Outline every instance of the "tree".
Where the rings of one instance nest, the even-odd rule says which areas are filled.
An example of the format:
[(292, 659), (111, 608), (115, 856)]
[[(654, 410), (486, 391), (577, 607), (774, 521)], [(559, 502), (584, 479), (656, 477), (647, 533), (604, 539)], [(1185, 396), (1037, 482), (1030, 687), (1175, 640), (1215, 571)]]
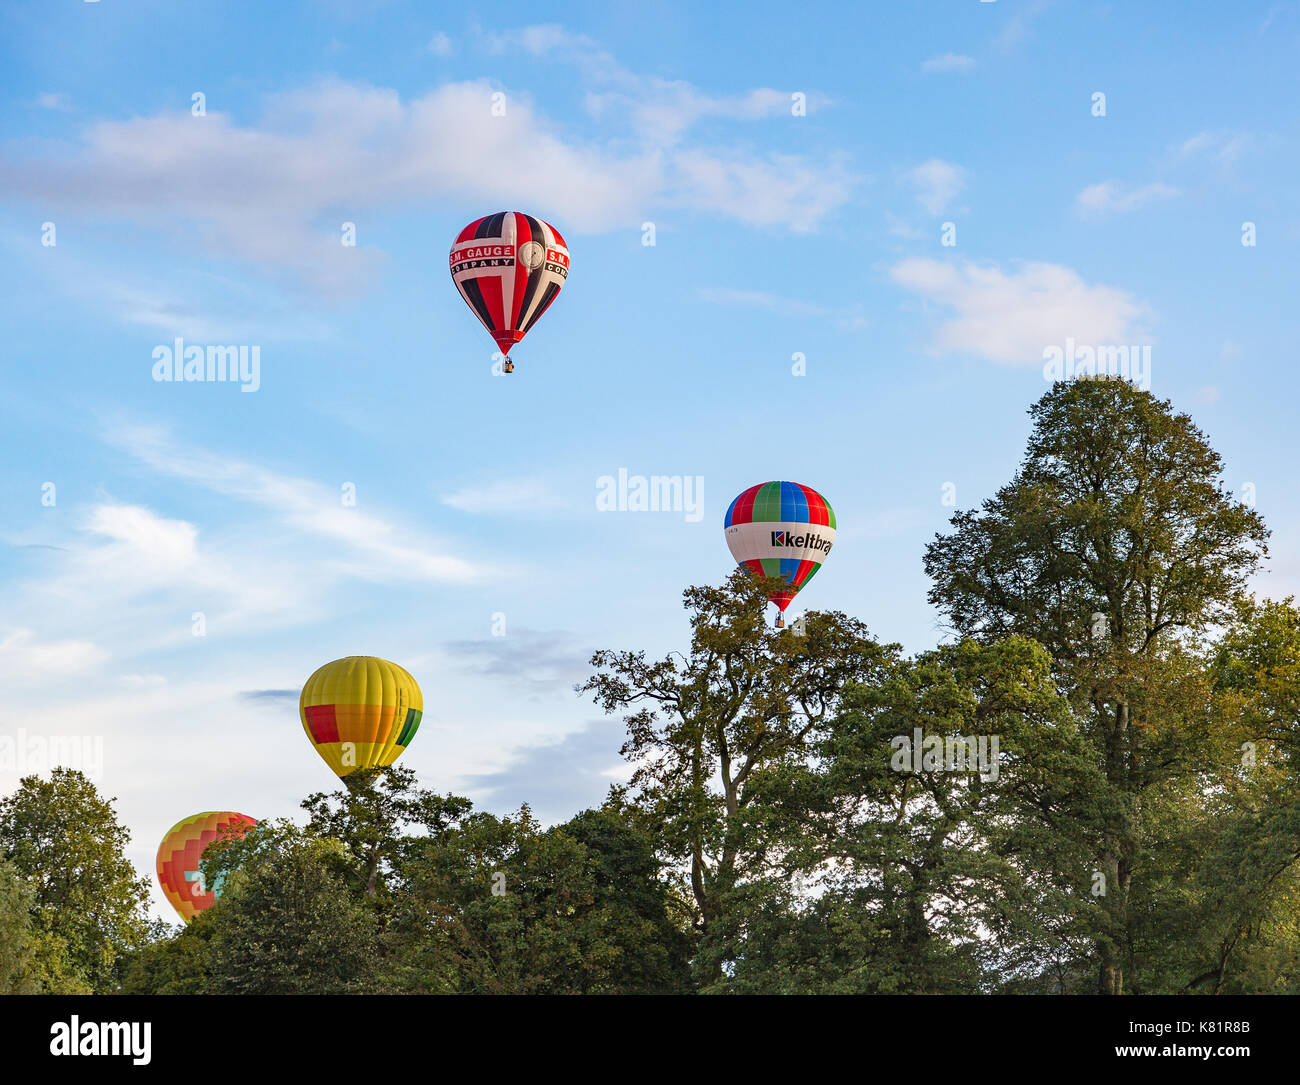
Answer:
[(566, 824), (544, 831), (525, 806), (515, 816), (500, 818), (484, 813), (471, 815), (458, 829), (427, 843), (422, 857), (412, 861), (405, 910), (394, 930), (405, 990), (470, 993), (672, 993), (689, 989), (689, 941), (680, 911), (660, 877), (652, 842), (612, 810), (587, 811)]
[(340, 841), (312, 837), (287, 822), (264, 823), (245, 838), (257, 844), (243, 851), (237, 869), (227, 877), (222, 898), (208, 913), (212, 926), (208, 968), (208, 991), (225, 994), (325, 994), (362, 993), (378, 989), (380, 933), (376, 916), (344, 883), (349, 857)]
[(1221, 460), (1187, 416), (1126, 381), (1082, 380), (1055, 385), (1031, 410), (1033, 429), (1021, 469), (981, 510), (956, 513), (949, 535), (938, 535), (926, 550), (925, 567), (934, 582), (929, 596), (960, 634), (990, 641), (1012, 633), (1036, 639), (1052, 653), (1057, 680), (1073, 701), (1104, 771), (1103, 824), (1095, 840), (1095, 864), (1107, 887), (1095, 939), (1099, 991), (1121, 993), (1133, 920), (1130, 908), (1142, 837), (1143, 799), (1198, 771), (1207, 741), (1205, 701), (1196, 688), (1198, 642), (1213, 625), (1227, 619), (1266, 550), (1267, 530), (1257, 513), (1235, 501), (1220, 481)]
[(139, 877), (123, 853), (131, 835), (117, 820), (112, 799), (102, 799), (92, 782), (80, 771), (55, 767), (47, 781), (35, 776), (23, 778), (16, 792), (0, 801), (0, 853), (11, 862), (15, 871), (32, 890), (31, 907), (34, 935), (51, 970), (48, 979), (80, 973), (95, 991), (111, 991), (116, 987), (118, 963), (124, 954), (147, 939), (148, 926), (145, 910), (149, 882)]
[[(712, 989), (801, 993), (972, 993), (995, 985), (998, 956), (1026, 938), (1024, 904), (1032, 894), (1045, 899), (1023, 841), (1011, 841), (1009, 815), (1023, 795), (1054, 805), (1063, 786), (1082, 794), (1091, 781), (1063, 769), (1084, 749), (1051, 676), (1048, 653), (1031, 640), (1014, 637), (985, 647), (969, 640), (893, 664), (878, 682), (851, 687), (805, 759), (771, 772), (757, 785), (746, 823), (748, 864), (735, 906), (727, 910), (734, 929), (723, 950), (728, 958), (725, 980)], [(1048, 920), (1041, 908), (1032, 921)]]
[[(632, 778), (631, 802), (667, 857), (686, 870), (698, 929), (703, 932), (721, 917), (721, 908), (736, 881), (741, 815), (750, 802), (752, 787), (768, 770), (804, 755), (814, 731), (828, 719), (848, 684), (867, 680), (884, 665), (892, 652), (872, 640), (863, 624), (838, 612), (810, 612), (788, 630), (773, 630), (766, 623), (767, 597), (784, 581), (758, 578), (742, 567), (721, 587), (692, 587), (683, 592), (692, 630), (689, 654), (673, 653), (653, 663), (641, 652), (598, 651), (590, 661), (597, 672), (577, 689), (590, 693), (606, 712), (624, 711), (628, 737), (621, 752), (638, 766)], [(714, 980), (722, 963), (714, 960), (705, 966)]]
[(1286, 992), (1300, 991), (1300, 945), (1297, 904), (1300, 900), (1300, 614), (1291, 598), (1280, 601), (1241, 599), (1215, 647), (1209, 669), (1213, 687), (1215, 717), (1224, 728), (1225, 742), (1207, 793), (1211, 816), (1196, 818), (1185, 849), (1188, 886), (1181, 906), (1194, 918), (1176, 958), (1184, 965), (1177, 986), (1214, 993), (1251, 991)]
[(31, 910), (33, 893), (22, 881), (9, 861), (0, 859), (0, 994), (16, 994), (35, 993), (38, 988), (31, 974), (32, 953), (31, 936)]
[(178, 931), (167, 923), (157, 923), (152, 931), (153, 939), (130, 954), (123, 971), (124, 976), (120, 991), (124, 994), (173, 995), (207, 994), (212, 985), (209, 970), (209, 958), (214, 930), (214, 916), (210, 910), (198, 914)]
[[(315, 793), (301, 803), (310, 816), (306, 831), (313, 836), (334, 838), (343, 844), (348, 860), (347, 882), (375, 902), (382, 914), (387, 914), (393, 879), (400, 883), (402, 866), (414, 847), (418, 848), (426, 836), (440, 837), (473, 807), (469, 800), (451, 795), (443, 796), (418, 788), (413, 771), (395, 765), (377, 770), (354, 772), (346, 778), (345, 787), (331, 794)], [(409, 836), (401, 831), (409, 825), (423, 828), (425, 836)]]

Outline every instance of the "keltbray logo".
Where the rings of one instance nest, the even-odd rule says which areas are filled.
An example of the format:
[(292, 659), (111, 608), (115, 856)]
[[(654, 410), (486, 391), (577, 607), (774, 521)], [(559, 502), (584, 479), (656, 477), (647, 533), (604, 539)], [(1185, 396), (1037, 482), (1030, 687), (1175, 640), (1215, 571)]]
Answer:
[(799, 534), (788, 531), (775, 531), (771, 533), (771, 546), (776, 547), (789, 547), (801, 549), (806, 549), (828, 553), (832, 545), (831, 540), (824, 537), (817, 533)]

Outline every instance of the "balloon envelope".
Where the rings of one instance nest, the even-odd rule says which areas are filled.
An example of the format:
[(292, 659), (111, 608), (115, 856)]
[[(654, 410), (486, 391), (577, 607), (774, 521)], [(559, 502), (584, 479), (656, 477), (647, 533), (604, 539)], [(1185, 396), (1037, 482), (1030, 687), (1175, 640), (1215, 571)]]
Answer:
[(458, 235), (450, 251), (450, 271), (456, 287), (497, 344), (501, 354), (508, 356), (512, 347), (522, 339), (551, 304), (566, 281), (569, 268), (569, 253), (563, 238), (553, 226), (523, 212), (502, 212), (484, 217), (467, 225)]
[(304, 686), (300, 698), (300, 716), (308, 738), (332, 770), (342, 778), (359, 769), (372, 769), (392, 764), (411, 741), (420, 724), (423, 709), (421, 689), (409, 673), (400, 666), (377, 657), (351, 656), (328, 663), (313, 673)]
[(221, 894), (221, 885), (207, 887), (201, 874), (200, 861), (207, 846), (223, 836), (243, 837), (247, 831), (258, 824), (253, 818), (236, 812), (201, 812), (184, 819), (172, 827), (164, 837), (159, 847), (156, 860), (157, 875), (164, 894), (185, 922), (190, 922), (196, 914), (212, 906)]
[(768, 597), (782, 612), (819, 569), (832, 548), (836, 533), (836, 516), (825, 498), (809, 486), (786, 481), (772, 481), (750, 487), (733, 500), (724, 518), (724, 528), (727, 544), (735, 560), (763, 577), (786, 577), (790, 587)]

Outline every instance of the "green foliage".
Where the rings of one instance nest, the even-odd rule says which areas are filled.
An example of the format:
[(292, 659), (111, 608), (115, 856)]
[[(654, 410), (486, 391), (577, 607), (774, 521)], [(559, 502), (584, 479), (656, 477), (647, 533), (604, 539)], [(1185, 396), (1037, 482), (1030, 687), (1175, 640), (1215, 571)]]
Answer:
[[(799, 626), (777, 631), (766, 624), (767, 597), (775, 586), (741, 568), (721, 587), (692, 587), (683, 594), (692, 630), (690, 651), (649, 663), (642, 652), (596, 652), (591, 661), (597, 672), (582, 686), (606, 712), (622, 711), (629, 735), (621, 753), (637, 765), (628, 794), (640, 823), (652, 833), (664, 857), (687, 871), (697, 927), (703, 932), (722, 914), (721, 905), (743, 864), (739, 832), (753, 788), (765, 774), (805, 757), (817, 729), (825, 724), (848, 685), (869, 680), (887, 666), (896, 648), (877, 645), (862, 623), (837, 612), (807, 614)], [(720, 963), (704, 965), (712, 979)]]
[(238, 871), (227, 879), (222, 899), (209, 911), (208, 991), (221, 994), (324, 994), (363, 993), (378, 989), (380, 938), (376, 917), (348, 887), (342, 872), (349, 860), (340, 841), (311, 837), (281, 822), (251, 835), (261, 837), (261, 847), (246, 855)]
[(32, 923), (31, 914), (33, 891), (21, 880), (10, 861), (0, 859), (0, 994), (37, 993), (38, 987), (30, 973), (32, 958), (31, 931)]
[(138, 876), (124, 854), (130, 833), (117, 822), (112, 802), (101, 798), (92, 782), (79, 771), (55, 767), (47, 781), (34, 776), (24, 778), (16, 792), (0, 801), (0, 852), (32, 891), (30, 910), (43, 983), (50, 989), (83, 982), (70, 977), (80, 976), (95, 991), (114, 990), (121, 956), (147, 939), (147, 923), (144, 912), (149, 882)]
[(657, 879), (659, 867), (650, 839), (610, 811), (588, 811), (566, 824), (544, 832), (525, 806), (513, 818), (479, 814), (467, 818), (461, 829), (427, 845), (423, 856), (412, 863), (407, 909), (394, 934), (403, 962), (401, 984), (406, 990), (471, 993), (670, 993), (688, 989), (689, 938), (678, 919), (668, 888)]
[(416, 787), (415, 774), (408, 769), (395, 766), (353, 774), (346, 778), (345, 787), (329, 795), (315, 793), (301, 804), (311, 817), (306, 830), (314, 836), (329, 837), (342, 842), (347, 857), (346, 876), (349, 885), (364, 893), (384, 916), (390, 910), (393, 882), (400, 884), (403, 867), (424, 837), (411, 837), (402, 831), (409, 826), (418, 826), (428, 838), (439, 839), (472, 807), (468, 800), (453, 796), (442, 796)]
[(350, 776), (340, 791), (306, 798), (307, 825), (273, 821), (209, 847), (202, 864), (208, 882), (224, 877), (224, 897), (180, 932), (141, 919), (144, 888), (122, 856), (127, 835), (86, 778), (66, 770), (27, 780), (0, 805), (0, 992), (119, 990), (132, 993), (1078, 993), (1300, 993), (1300, 612), (1292, 600), (1253, 600), (1244, 585), (1265, 553), (1265, 525), (1222, 487), (1220, 459), (1187, 417), (1124, 381), (1058, 384), (1032, 408), (1033, 432), (1017, 475), (978, 510), (958, 513), (925, 554), (932, 596), (959, 637), (914, 657), (872, 638), (862, 623), (839, 612), (813, 613), (778, 631), (764, 617), (773, 584), (739, 569), (724, 585), (688, 588), (689, 649), (651, 661), (643, 651), (598, 651), (582, 691), (626, 722), (630, 783), (612, 788), (604, 806), (545, 829), (525, 806), (508, 817), (472, 812), (469, 800), (420, 790), (413, 772), (394, 768)]
[(120, 994), (190, 995), (207, 993), (210, 987), (209, 956), (214, 928), (212, 912), (197, 914), (191, 922), (178, 930), (171, 925), (159, 923), (153, 928), (151, 940), (130, 955), (125, 968)]

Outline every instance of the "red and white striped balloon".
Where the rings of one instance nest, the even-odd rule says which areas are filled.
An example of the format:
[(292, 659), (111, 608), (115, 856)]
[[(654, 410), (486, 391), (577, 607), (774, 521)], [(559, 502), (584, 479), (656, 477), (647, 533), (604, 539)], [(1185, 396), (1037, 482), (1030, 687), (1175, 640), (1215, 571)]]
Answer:
[(457, 289), (494, 339), (509, 365), (509, 351), (520, 342), (557, 296), (569, 272), (569, 253), (563, 238), (555, 228), (540, 219), (522, 212), (499, 212), (471, 222), (459, 233), (450, 251), (450, 270)]

